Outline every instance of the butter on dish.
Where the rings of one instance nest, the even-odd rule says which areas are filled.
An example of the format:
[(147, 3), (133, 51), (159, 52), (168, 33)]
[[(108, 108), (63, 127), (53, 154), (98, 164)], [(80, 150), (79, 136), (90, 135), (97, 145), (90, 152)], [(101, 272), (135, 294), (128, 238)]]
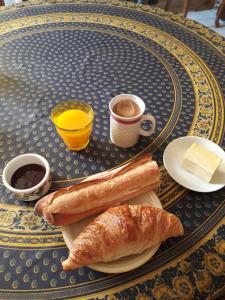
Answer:
[(214, 174), (219, 167), (222, 161), (222, 158), (221, 158), (215, 154), (199, 144), (195, 143), (193, 143), (187, 150), (185, 153), (184, 158), (182, 163), (182, 167), (200, 178), (208, 182), (210, 182)]

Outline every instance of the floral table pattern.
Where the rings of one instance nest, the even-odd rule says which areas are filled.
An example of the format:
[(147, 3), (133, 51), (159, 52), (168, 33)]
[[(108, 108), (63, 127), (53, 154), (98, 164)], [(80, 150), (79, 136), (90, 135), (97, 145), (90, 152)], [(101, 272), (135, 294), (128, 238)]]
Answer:
[[(224, 38), (195, 22), (150, 6), (115, 0), (27, 1), (11, 7), (3, 7), (0, 11), (0, 93), (0, 174), (8, 161), (19, 154), (34, 152), (45, 156), (50, 164), (53, 181), (52, 190), (76, 183), (88, 176), (115, 167), (150, 151), (160, 166), (161, 176), (161, 186), (156, 192), (164, 208), (180, 217), (185, 229), (185, 237), (170, 239), (164, 243), (152, 259), (141, 267), (128, 273), (111, 275), (97, 272), (89, 268), (81, 268), (77, 271), (65, 273), (61, 267), (61, 262), (67, 257), (68, 253), (59, 227), (51, 226), (33, 212), (34, 202), (23, 202), (15, 198), (1, 183), (0, 213), (0, 299), (154, 299), (214, 299), (224, 293), (225, 279), (225, 254), (224, 189), (213, 193), (206, 194), (189, 191), (172, 180), (164, 168), (162, 160), (163, 152), (168, 143), (181, 136), (194, 135), (207, 138), (224, 147), (225, 42)], [(121, 149), (113, 145), (109, 138), (109, 121), (108, 104), (110, 99), (120, 93), (135, 93), (145, 101), (147, 111), (153, 114), (157, 121), (157, 132), (150, 138), (141, 138), (137, 145), (129, 149)], [(58, 136), (49, 118), (50, 112), (56, 103), (66, 99), (83, 99), (93, 106), (95, 113), (94, 129), (89, 146), (81, 152), (68, 151)]]

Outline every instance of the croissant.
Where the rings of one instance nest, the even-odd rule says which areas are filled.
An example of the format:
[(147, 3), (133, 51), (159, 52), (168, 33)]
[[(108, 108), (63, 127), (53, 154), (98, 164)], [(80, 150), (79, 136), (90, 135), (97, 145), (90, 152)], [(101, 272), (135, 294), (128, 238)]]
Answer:
[(159, 186), (159, 169), (156, 162), (152, 160), (150, 155), (147, 155), (137, 160), (129, 163), (116, 169), (92, 176), (88, 179), (76, 185), (71, 186), (52, 193), (39, 200), (35, 206), (36, 213), (43, 215), (49, 224), (58, 225), (64, 225), (76, 222), (88, 216), (104, 211), (111, 206), (120, 204), (140, 194), (154, 189)]
[(169, 213), (162, 209), (148, 206), (149, 205), (129, 205), (126, 204), (110, 208), (105, 212), (100, 215), (92, 222), (84, 228), (84, 229), (74, 241), (70, 251), (68, 259), (62, 262), (63, 270), (68, 271), (87, 265), (96, 264), (94, 263), (112, 261), (128, 255), (141, 253), (146, 249), (151, 248), (170, 237), (173, 237), (183, 235), (183, 227), (178, 217)]

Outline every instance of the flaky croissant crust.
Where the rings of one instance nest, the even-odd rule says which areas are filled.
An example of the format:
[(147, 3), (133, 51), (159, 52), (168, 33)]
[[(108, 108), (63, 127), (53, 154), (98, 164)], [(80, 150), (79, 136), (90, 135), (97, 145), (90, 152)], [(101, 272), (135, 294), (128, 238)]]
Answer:
[(93, 264), (100, 262), (105, 262), (114, 260), (128, 255), (140, 253), (149, 248), (151, 248), (170, 237), (183, 235), (183, 227), (179, 219), (174, 215), (169, 213), (164, 210), (146, 205), (127, 205), (122, 205), (113, 207), (104, 212), (88, 225), (85, 228), (75, 240), (71, 249), (67, 260), (63, 262), (63, 269), (66, 271), (81, 267), (81, 266)]

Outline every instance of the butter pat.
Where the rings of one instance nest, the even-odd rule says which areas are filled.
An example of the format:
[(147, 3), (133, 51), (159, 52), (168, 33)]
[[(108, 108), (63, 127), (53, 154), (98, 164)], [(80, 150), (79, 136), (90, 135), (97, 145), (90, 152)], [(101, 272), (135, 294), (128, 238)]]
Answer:
[(225, 174), (225, 161), (224, 162), (223, 160), (219, 166), (218, 171), (224, 174)]
[(182, 163), (182, 167), (200, 178), (208, 182), (210, 182), (215, 172), (219, 166), (222, 161), (222, 159), (218, 156), (212, 152), (208, 150), (199, 144), (195, 143), (193, 143), (187, 150), (185, 153), (184, 158)]

